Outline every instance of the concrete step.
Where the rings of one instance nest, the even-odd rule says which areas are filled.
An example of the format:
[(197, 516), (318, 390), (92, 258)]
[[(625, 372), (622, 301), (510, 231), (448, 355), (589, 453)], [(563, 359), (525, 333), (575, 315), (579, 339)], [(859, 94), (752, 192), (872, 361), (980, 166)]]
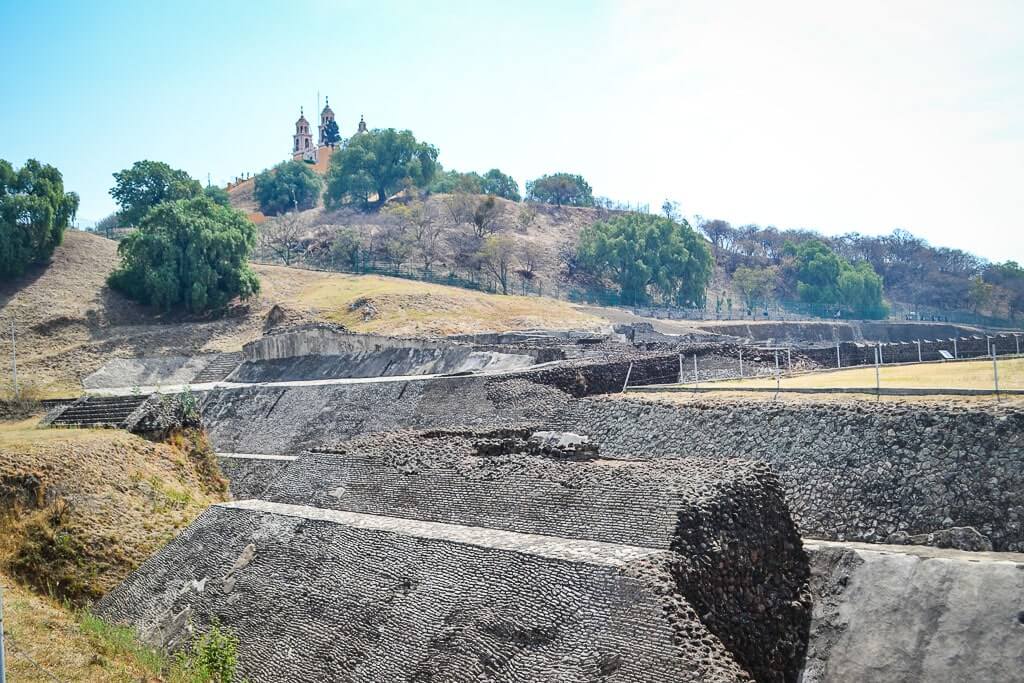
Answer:
[(219, 354), (207, 364), (205, 368), (198, 373), (192, 381), (193, 384), (197, 384), (222, 381), (241, 363), (243, 358), (241, 352), (229, 352)]

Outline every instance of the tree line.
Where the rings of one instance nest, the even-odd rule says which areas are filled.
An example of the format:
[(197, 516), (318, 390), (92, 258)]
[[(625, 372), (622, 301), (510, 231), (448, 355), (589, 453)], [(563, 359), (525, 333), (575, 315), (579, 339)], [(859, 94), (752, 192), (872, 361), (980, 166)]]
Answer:
[[(913, 311), (940, 310), (969, 310), (975, 313), (1005, 311), (1006, 317), (1015, 318), (1024, 312), (1024, 272), (1016, 262), (993, 263), (962, 250), (935, 246), (901, 228), (888, 235), (874, 236), (852, 233), (830, 237), (811, 230), (783, 230), (750, 224), (736, 227), (723, 220), (698, 219), (697, 226), (709, 241), (717, 262), (732, 279), (746, 306), (754, 308), (773, 298), (800, 300), (846, 307), (850, 310), (873, 309), (877, 315), (883, 312), (876, 307), (874, 290), (880, 287), (886, 299), (909, 306)], [(667, 201), (662, 210), (673, 211), (673, 204)]]

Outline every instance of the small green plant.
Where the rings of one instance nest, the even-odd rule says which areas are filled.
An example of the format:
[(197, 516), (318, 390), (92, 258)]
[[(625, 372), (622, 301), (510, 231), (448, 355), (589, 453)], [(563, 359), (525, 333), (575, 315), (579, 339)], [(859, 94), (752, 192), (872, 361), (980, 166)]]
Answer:
[(178, 662), (181, 669), (188, 676), (182, 680), (191, 683), (233, 683), (236, 679), (238, 660), (237, 652), (239, 643), (238, 638), (229, 630), (221, 628), (215, 621), (209, 629), (194, 641), (189, 649), (178, 654)]
[(141, 387), (137, 384), (136, 384), (132, 386), (131, 391), (131, 395), (137, 397), (141, 395)]
[(190, 386), (186, 385), (183, 389), (179, 397), (179, 403), (182, 413), (183, 420), (186, 424), (199, 422), (200, 416), (198, 406), (198, 401)]

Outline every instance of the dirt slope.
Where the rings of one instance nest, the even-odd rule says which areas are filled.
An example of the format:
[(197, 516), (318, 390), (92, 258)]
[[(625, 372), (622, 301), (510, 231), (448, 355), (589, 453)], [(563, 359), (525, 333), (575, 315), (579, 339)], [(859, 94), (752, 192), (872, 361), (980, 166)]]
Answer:
[(93, 234), (70, 231), (50, 262), (0, 289), (0, 395), (9, 394), (11, 388), (9, 318), (14, 318), (18, 335), (18, 367), (20, 384), (41, 397), (79, 394), (81, 379), (99, 368), (109, 358), (161, 354), (174, 355), (235, 350), (262, 335), (265, 316), (274, 304), (281, 303), (310, 317), (339, 321), (357, 331), (407, 335), (436, 335), (544, 327), (598, 328), (607, 322), (563, 302), (535, 297), (495, 296), (463, 289), (390, 278), (329, 274), (272, 266), (256, 266), (262, 285), (261, 295), (246, 304), (235, 306), (218, 318), (203, 318), (154, 314), (106, 287), (106, 277), (117, 265), (116, 243)]

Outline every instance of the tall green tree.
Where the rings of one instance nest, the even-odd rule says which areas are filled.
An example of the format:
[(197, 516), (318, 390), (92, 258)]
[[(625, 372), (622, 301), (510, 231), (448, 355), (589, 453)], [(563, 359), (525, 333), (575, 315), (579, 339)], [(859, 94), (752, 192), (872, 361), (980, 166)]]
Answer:
[(482, 177), (483, 185), (482, 189), (485, 194), (489, 194), (509, 200), (517, 202), (521, 200), (518, 183), (510, 176), (501, 172), (498, 168), (493, 168), (486, 172)]
[(274, 216), (288, 211), (309, 209), (316, 206), (323, 186), (321, 179), (308, 165), (300, 161), (287, 161), (257, 175), (254, 181), (254, 195), (259, 204), (261, 212), (269, 216)]
[(593, 224), (582, 231), (577, 249), (578, 268), (598, 278), (608, 277), (618, 285), (625, 301), (632, 303), (644, 303), (656, 295), (662, 300), (688, 306), (703, 306), (706, 299), (706, 288), (712, 272), (712, 257), (706, 244), (685, 221), (678, 222), (654, 215), (631, 213)]
[(838, 281), (841, 270), (841, 258), (824, 243), (818, 240), (809, 240), (796, 245), (786, 247), (795, 258), (795, 265), (798, 295), (801, 300), (810, 303), (835, 304), (839, 303)]
[(768, 300), (775, 288), (778, 277), (777, 269), (773, 267), (763, 268), (740, 266), (733, 272), (733, 284), (743, 300), (745, 307), (749, 310), (766, 305)]
[(334, 146), (341, 142), (341, 137), (338, 125), (334, 119), (330, 119), (325, 126), (324, 133), (325, 142), (327, 145)]
[(484, 194), (485, 179), (476, 172), (463, 173), (454, 170), (446, 171), (439, 170), (428, 187), (429, 192), (437, 194), (452, 194), (458, 192), (470, 194)]
[(409, 130), (382, 129), (352, 137), (346, 146), (332, 156), (328, 173), (325, 200), (328, 206), (333, 207), (349, 201), (362, 208), (370, 208), (372, 196), (376, 195), (375, 205), (379, 206), (408, 182), (420, 188), (428, 187), (438, 170), (437, 158), (438, 150), (430, 144), (418, 141)]
[(528, 182), (526, 186), (527, 200), (559, 205), (580, 206), (594, 206), (594, 200), (591, 187), (582, 176), (566, 173), (556, 173)]
[(217, 205), (204, 195), (196, 198), (162, 203), (153, 208), (142, 221), (138, 228), (119, 243), (120, 266), (110, 275), (109, 284), (131, 298), (164, 311), (179, 309), (194, 313), (222, 308), (235, 297), (248, 298), (259, 292), (259, 280), (247, 263), (256, 240), (256, 228), (240, 211)]
[(889, 312), (882, 301), (883, 281), (868, 262), (862, 261), (853, 264), (841, 257), (821, 240), (811, 239), (797, 245), (787, 244), (784, 251), (793, 258), (793, 267), (797, 283), (797, 292), (802, 301), (846, 308), (854, 317), (869, 318), (882, 318)]
[(27, 266), (48, 259), (62, 241), (65, 230), (74, 218), (79, 204), (78, 194), (65, 192), (61, 173), (55, 167), (42, 164), (32, 158), (17, 172), (9, 162), (0, 158), (0, 278), (6, 279), (22, 274)]
[(208, 185), (203, 189), (203, 194), (209, 198), (215, 203), (221, 206), (230, 206), (230, 196), (227, 191), (227, 190), (218, 186)]
[(198, 181), (190, 177), (185, 171), (171, 168), (167, 163), (145, 160), (137, 162), (130, 168), (114, 173), (115, 184), (110, 193), (121, 208), (121, 220), (127, 225), (138, 226), (149, 210), (163, 202), (192, 198), (202, 194), (202, 187)]

